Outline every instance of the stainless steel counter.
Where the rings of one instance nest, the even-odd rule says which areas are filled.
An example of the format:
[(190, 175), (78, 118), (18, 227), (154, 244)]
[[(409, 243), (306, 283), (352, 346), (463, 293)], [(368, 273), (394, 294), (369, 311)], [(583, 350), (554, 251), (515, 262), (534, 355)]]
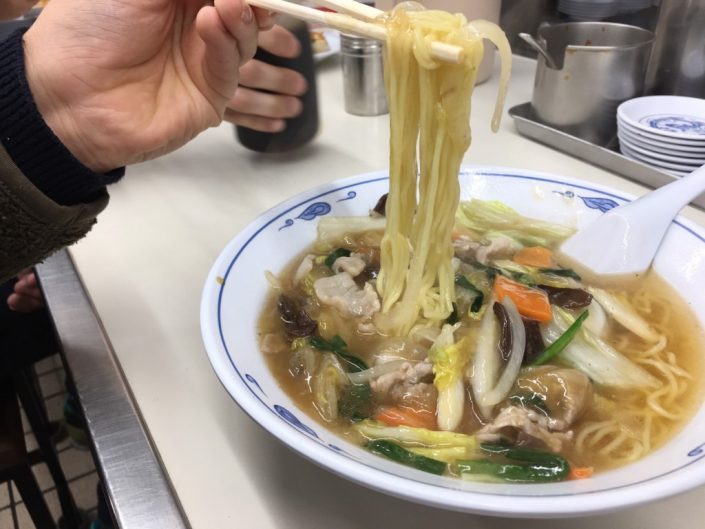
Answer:
[(62, 250), (38, 266), (37, 270), (48, 308), (60, 341), (62, 357), (67, 370), (73, 378), (86, 420), (98, 469), (120, 527), (145, 529), (184, 528), (188, 526), (142, 423), (104, 330), (67, 251)]

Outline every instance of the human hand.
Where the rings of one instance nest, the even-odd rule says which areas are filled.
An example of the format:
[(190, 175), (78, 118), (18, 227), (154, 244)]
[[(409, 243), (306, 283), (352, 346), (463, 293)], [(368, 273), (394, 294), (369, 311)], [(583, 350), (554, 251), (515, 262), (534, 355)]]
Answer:
[[(240, 68), (239, 86), (227, 107), (224, 118), (234, 124), (265, 132), (278, 132), (284, 129), (286, 125), (285, 118), (291, 118), (300, 114), (303, 108), (301, 100), (297, 96), (303, 95), (308, 88), (305, 77), (296, 71), (271, 65), (258, 60), (251, 60)], [(296, 58), (301, 52), (301, 47), (297, 38), (288, 30), (280, 26), (274, 26), (272, 29), (258, 33), (258, 46), (272, 54), (287, 58)]]
[(43, 295), (38, 285), (36, 276), (33, 269), (29, 268), (22, 271), (18, 274), (18, 279), (14, 286), (14, 291), (7, 299), (7, 304), (10, 309), (15, 311), (24, 313), (33, 312), (45, 306)]
[(49, 3), (24, 37), (27, 79), (38, 107), (47, 123), (62, 142), (80, 161), (96, 172), (104, 172), (120, 166), (153, 158), (180, 147), (206, 128), (219, 124), (237, 87), (238, 69), (255, 54), (258, 29), (271, 27), (274, 19), (266, 12), (249, 6), (242, 0), (140, 0), (63, 0)]
[(36, 4), (38, 0), (0, 0), (0, 20), (5, 20), (18, 18), (28, 12)]

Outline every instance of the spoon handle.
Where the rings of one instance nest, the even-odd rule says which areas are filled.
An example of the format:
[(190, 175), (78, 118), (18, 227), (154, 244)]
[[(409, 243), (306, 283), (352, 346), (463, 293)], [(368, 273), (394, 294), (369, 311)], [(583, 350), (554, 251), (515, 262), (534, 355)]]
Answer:
[(635, 202), (658, 205), (659, 210), (665, 217), (665, 210), (672, 210), (674, 218), (678, 212), (695, 198), (705, 191), (705, 166), (701, 166), (689, 174), (650, 193)]

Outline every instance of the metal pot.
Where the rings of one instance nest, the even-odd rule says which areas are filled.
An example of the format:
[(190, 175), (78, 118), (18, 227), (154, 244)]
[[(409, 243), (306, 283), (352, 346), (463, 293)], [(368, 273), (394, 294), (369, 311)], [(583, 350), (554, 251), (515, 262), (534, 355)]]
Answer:
[(654, 36), (652, 32), (638, 27), (615, 23), (593, 22), (575, 22), (543, 26), (538, 29), (538, 40), (558, 67), (550, 68), (542, 56), (538, 58), (532, 102), (533, 113), (540, 121), (591, 142), (606, 146), (616, 135), (616, 108), (622, 101), (643, 95), (646, 72)]

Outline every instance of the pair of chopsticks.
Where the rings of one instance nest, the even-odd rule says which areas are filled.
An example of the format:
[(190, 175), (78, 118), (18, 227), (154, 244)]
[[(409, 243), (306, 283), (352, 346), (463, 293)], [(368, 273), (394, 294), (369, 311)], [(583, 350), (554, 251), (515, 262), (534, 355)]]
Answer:
[[(385, 42), (387, 35), (386, 28), (379, 24), (372, 23), (383, 11), (377, 9), (354, 0), (315, 0), (322, 6), (334, 9), (339, 12), (334, 13), (322, 11), (283, 0), (246, 0), (248, 4), (291, 16), (305, 21), (320, 24), (344, 32), (366, 37)], [(458, 63), (462, 62), (464, 53), (461, 47), (435, 41), (431, 45), (431, 53), (434, 58), (448, 62)]]

